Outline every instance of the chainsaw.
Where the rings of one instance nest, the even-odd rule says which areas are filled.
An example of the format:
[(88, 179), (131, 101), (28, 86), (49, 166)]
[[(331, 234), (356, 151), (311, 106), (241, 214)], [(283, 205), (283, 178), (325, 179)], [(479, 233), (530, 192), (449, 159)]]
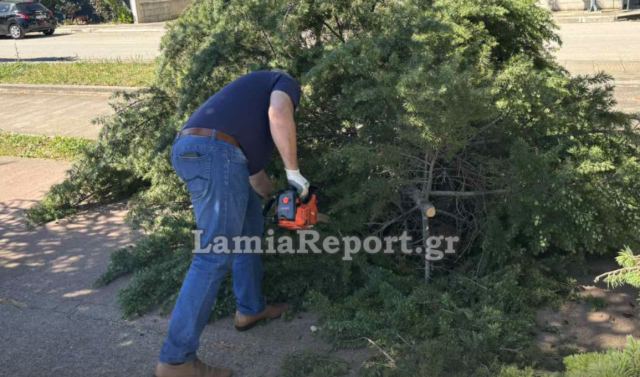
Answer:
[(290, 230), (299, 230), (310, 229), (319, 222), (328, 222), (328, 216), (318, 213), (318, 207), (317, 188), (311, 185), (308, 195), (304, 200), (299, 197), (297, 190), (293, 187), (278, 192), (275, 197), (266, 204), (263, 211), (263, 215), (267, 217), (269, 211), (275, 204), (275, 212), (274, 221), (279, 227)]

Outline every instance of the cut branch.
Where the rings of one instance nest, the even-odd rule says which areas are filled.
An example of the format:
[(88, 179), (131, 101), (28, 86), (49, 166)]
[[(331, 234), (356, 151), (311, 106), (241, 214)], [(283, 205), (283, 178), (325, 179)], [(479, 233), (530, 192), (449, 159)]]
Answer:
[(419, 208), (423, 216), (430, 218), (434, 217), (436, 214), (436, 210), (434, 205), (424, 198), (422, 192), (415, 188), (410, 191), (411, 197), (415, 203), (417, 208)]
[(503, 189), (499, 190), (475, 191), (431, 191), (429, 195), (436, 196), (459, 197), (469, 197), (478, 196), (491, 195), (504, 194), (508, 192), (508, 190)]
[(633, 267), (628, 267), (622, 268), (604, 273), (595, 277), (594, 282), (598, 283), (601, 279), (602, 280), (606, 281), (607, 278), (616, 276), (631, 272), (640, 272), (640, 267), (638, 266), (631, 266)]

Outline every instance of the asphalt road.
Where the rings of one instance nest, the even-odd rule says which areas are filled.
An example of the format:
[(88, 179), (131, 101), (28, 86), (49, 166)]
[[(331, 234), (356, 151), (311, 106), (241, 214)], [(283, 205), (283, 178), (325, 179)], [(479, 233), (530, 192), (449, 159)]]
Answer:
[[(27, 35), (26, 39), (15, 41), (7, 37), (0, 37), (0, 62), (13, 60), (19, 56), (21, 60), (34, 61), (59, 61), (83, 59), (152, 59), (158, 56), (161, 36), (164, 34), (165, 24), (159, 23), (138, 25), (70, 26), (60, 27), (52, 37), (46, 37), (39, 33)], [(605, 23), (580, 23), (560, 24), (559, 33), (564, 43), (556, 55), (561, 62), (575, 63), (598, 62), (605, 67), (610, 66), (614, 68), (622, 62), (640, 62), (640, 22), (609, 22)]]
[(84, 26), (80, 27), (60, 27), (53, 36), (47, 37), (39, 33), (29, 34), (23, 39), (15, 41), (8, 37), (0, 37), (0, 62), (14, 61), (18, 58), (23, 61), (42, 62), (70, 61), (79, 60), (105, 60), (110, 59), (133, 60), (152, 60), (159, 55), (160, 40), (164, 32), (164, 24), (155, 24), (151, 26), (143, 25), (109, 26), (103, 27)]
[(587, 23), (578, 23), (560, 24), (559, 34), (563, 42), (561, 47), (555, 53), (559, 62), (573, 74), (591, 74), (603, 71), (614, 77), (616, 86), (615, 91), (618, 109), (629, 112), (640, 112), (640, 21), (627, 21), (625, 22)]

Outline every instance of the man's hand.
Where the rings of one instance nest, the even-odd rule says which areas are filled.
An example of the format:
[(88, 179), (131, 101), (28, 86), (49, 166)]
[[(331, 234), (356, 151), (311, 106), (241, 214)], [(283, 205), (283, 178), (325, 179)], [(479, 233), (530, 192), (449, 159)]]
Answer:
[(254, 190), (263, 198), (267, 200), (273, 191), (273, 184), (269, 177), (263, 169), (257, 173), (249, 177), (250, 184)]
[(287, 177), (288, 182), (291, 186), (295, 187), (301, 199), (305, 199), (308, 195), (309, 189), (310, 184), (309, 184), (308, 180), (301, 175), (299, 170), (293, 170), (285, 169)]

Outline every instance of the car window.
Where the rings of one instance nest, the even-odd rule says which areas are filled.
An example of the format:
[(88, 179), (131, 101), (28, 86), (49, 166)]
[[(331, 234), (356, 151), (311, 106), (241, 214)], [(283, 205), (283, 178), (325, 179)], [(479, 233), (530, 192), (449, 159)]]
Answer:
[(26, 12), (45, 11), (45, 13), (47, 9), (44, 6), (39, 3), (20, 3), (16, 4), (16, 6), (19, 11)]
[(11, 4), (0, 4), (0, 13), (4, 13), (8, 12), (11, 6)]

